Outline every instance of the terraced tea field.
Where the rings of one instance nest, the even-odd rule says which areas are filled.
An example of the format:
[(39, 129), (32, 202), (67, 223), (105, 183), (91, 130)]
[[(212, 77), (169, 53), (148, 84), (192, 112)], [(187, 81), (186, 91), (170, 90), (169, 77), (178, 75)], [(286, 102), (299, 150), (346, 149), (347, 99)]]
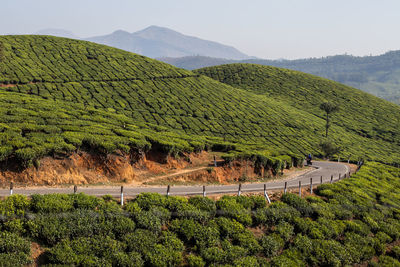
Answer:
[[(196, 150), (210, 149), (229, 152), (229, 158), (238, 156), (252, 158), (266, 164), (280, 166), (280, 161), (295, 161), (306, 153), (320, 154), (319, 144), (323, 137), (325, 124), (323, 113), (316, 108), (320, 103), (336, 94), (341, 103), (345, 103), (330, 130), (332, 139), (343, 148), (340, 157), (356, 160), (361, 157), (387, 162), (399, 162), (400, 108), (354, 89), (311, 76), (278, 72), (275, 76), (261, 72), (256, 77), (245, 72), (249, 80), (243, 78), (244, 84), (254, 83), (252, 89), (232, 83), (233, 87), (196, 73), (176, 68), (164, 63), (120, 50), (88, 42), (53, 37), (33, 36), (1, 36), (0, 44), (0, 161), (15, 160), (28, 166), (44, 156), (81, 150), (95, 150), (102, 153), (146, 151), (152, 148), (167, 153), (175, 155)], [(258, 79), (264, 75), (274, 81), (268, 88), (274, 88), (273, 94), (253, 89), (257, 86), (264, 87), (264, 80)], [(287, 88), (299, 88), (299, 94), (293, 94), (290, 101), (287, 92)], [(339, 119), (347, 112), (357, 115)], [(218, 71), (222, 78), (224, 71)]]

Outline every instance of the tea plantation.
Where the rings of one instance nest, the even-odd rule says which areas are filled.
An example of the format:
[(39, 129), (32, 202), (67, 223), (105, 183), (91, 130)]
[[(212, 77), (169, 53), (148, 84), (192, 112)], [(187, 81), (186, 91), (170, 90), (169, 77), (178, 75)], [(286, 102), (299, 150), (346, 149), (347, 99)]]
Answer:
[(280, 200), (267, 205), (263, 196), (225, 196), (216, 201), (203, 197), (186, 198), (145, 193), (130, 201), (122, 208), (115, 200), (106, 196), (99, 198), (82, 194), (72, 194), (34, 195), (30, 198), (19, 195), (13, 195), (0, 201), (1, 226), (0, 239), (0, 261), (3, 266), (19, 266), (31, 262), (31, 242), (39, 243), (44, 253), (36, 260), (41, 264), (59, 264), (78, 266), (271, 266), (340, 266), (362, 264), (372, 266), (400, 266), (400, 169), (377, 163), (365, 163), (358, 173), (337, 183), (320, 185), (316, 190), (317, 196), (301, 198), (293, 194), (284, 194)]
[[(105, 154), (121, 151), (126, 153), (143, 152), (154, 149), (164, 153), (176, 155), (186, 152), (208, 149), (228, 152), (225, 158), (230, 160), (240, 156), (250, 158), (270, 167), (279, 167), (284, 160), (296, 162), (306, 153), (321, 154), (319, 144), (323, 138), (325, 126), (324, 113), (316, 108), (324, 101), (333, 97), (343, 105), (340, 114), (335, 115), (330, 131), (332, 140), (342, 148), (341, 157), (356, 160), (366, 158), (389, 163), (400, 162), (399, 146), (400, 108), (354, 89), (315, 77), (294, 72), (286, 75), (279, 69), (269, 87), (257, 76), (248, 75), (259, 88), (274, 88), (274, 94), (260, 94), (260, 90), (235, 88), (204, 76), (141, 56), (120, 50), (88, 42), (47, 36), (0, 36), (0, 163), (15, 162), (25, 167), (38, 161), (42, 156), (68, 153), (81, 149)], [(299, 94), (288, 94), (288, 88), (298, 88)], [(250, 82), (238, 76), (246, 85)]]
[[(305, 111), (319, 118), (323, 118), (325, 114), (319, 108), (321, 102), (331, 102), (336, 104), (339, 108), (339, 112), (334, 115), (334, 125), (343, 127), (348, 131), (358, 136), (390, 142), (397, 146), (400, 142), (400, 110), (398, 106), (371, 95), (347, 86), (326, 79), (296, 71), (273, 67), (251, 64), (229, 64), (219, 66), (211, 67), (195, 70), (196, 73), (206, 75), (220, 82), (280, 101), (286, 103), (292, 107)], [(376, 151), (371, 150), (365, 154), (371, 158)], [(354, 142), (348, 146), (358, 146), (357, 142)], [(343, 143), (343, 139), (338, 138), (338, 143)]]

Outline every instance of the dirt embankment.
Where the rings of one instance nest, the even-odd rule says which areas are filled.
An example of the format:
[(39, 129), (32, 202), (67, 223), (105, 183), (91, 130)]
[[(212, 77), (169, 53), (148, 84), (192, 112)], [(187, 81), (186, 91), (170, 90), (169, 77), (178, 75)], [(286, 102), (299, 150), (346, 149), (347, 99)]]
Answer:
[[(6, 88), (15, 87), (19, 85), (15, 83), (14, 83), (0, 83), (0, 88)], [(35, 84), (39, 82), (28, 82), (30, 83), (26, 83), (29, 84)]]
[[(46, 157), (40, 160), (40, 164), (21, 170), (16, 167), (10, 168), (11, 163), (0, 165), (0, 184), (7, 187), (11, 181), (20, 186), (77, 184), (75, 185), (125, 183), (132, 186), (162, 184), (169, 183), (175, 184), (184, 183), (215, 183), (226, 184), (234, 182), (245, 182), (256, 181), (263, 177), (273, 177), (271, 172), (258, 169), (249, 161), (235, 161), (230, 164), (226, 164), (217, 157), (218, 166), (214, 167), (213, 159), (215, 154), (206, 152), (187, 154), (178, 158), (174, 158), (158, 152), (151, 151), (142, 155), (135, 154), (127, 155), (122, 154), (102, 155), (83, 152), (79, 152), (63, 157)], [(285, 169), (285, 173), (291, 171)]]
[(18, 86), (15, 84), (6, 84), (0, 83), (0, 87), (2, 88), (6, 88)]
[(243, 160), (241, 161), (235, 161), (230, 164), (226, 164), (222, 161), (218, 161), (218, 167), (214, 167), (212, 163), (208, 168), (200, 168), (193, 172), (189, 172), (184, 170), (176, 172), (180, 175), (171, 174), (155, 177), (144, 181), (144, 184), (154, 185), (157, 184), (204, 184), (212, 183), (221, 184), (241, 183), (252, 182), (258, 182), (276, 178), (283, 179), (289, 179), (295, 176), (300, 175), (308, 171), (308, 168), (300, 169), (296, 168), (286, 169), (278, 176), (274, 175), (271, 170), (267, 170), (256, 168), (253, 162)]
[(140, 157), (137, 155), (130, 155), (114, 154), (106, 156), (84, 152), (78, 152), (65, 157), (58, 158), (46, 157), (40, 160), (39, 166), (32, 166), (23, 170), (16, 167), (9, 167), (13, 164), (11, 162), (0, 165), (0, 183), (4, 185), (10, 182), (22, 185), (49, 185), (72, 184), (126, 183), (140, 183), (148, 177), (167, 173), (174, 170), (205, 164), (209, 163), (209, 156), (206, 152), (195, 154), (186, 155), (177, 159), (158, 153), (148, 153)]

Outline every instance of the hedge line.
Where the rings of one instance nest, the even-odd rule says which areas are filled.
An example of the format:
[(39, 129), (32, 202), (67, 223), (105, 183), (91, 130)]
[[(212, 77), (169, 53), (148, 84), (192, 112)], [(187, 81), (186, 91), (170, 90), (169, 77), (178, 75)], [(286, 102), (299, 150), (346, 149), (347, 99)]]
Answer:
[(30, 198), (14, 195), (0, 201), (1, 226), (0, 243), (0, 258), (5, 265), (18, 266), (29, 263), (30, 241), (35, 241), (47, 248), (42, 260), (48, 264), (61, 264), (81, 266), (198, 266), (223, 265), (246, 266), (343, 266), (348, 265), (399, 266), (400, 247), (395, 245), (400, 241), (400, 169), (376, 163), (366, 163), (358, 173), (349, 178), (333, 184), (323, 184), (316, 189), (317, 195), (301, 198), (293, 194), (284, 194), (281, 199), (268, 206), (263, 196), (224, 196), (216, 201), (203, 197), (188, 198), (145, 193), (128, 202), (123, 208), (108, 196), (101, 198), (79, 194), (34, 195)]

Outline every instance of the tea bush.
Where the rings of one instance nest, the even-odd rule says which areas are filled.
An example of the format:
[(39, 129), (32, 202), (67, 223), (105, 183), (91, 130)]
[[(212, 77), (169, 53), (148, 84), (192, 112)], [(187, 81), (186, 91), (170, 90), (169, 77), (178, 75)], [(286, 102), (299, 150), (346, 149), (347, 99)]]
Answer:
[(0, 232), (0, 262), (2, 266), (14, 266), (19, 265), (21, 266), (26, 264), (31, 263), (30, 254), (31, 251), (30, 246), (30, 242), (16, 234), (4, 231)]
[(20, 215), (24, 215), (25, 213), (29, 208), (30, 203), (27, 197), (22, 195), (14, 195), (7, 197), (5, 200), (0, 202), (0, 213), (1, 215), (10, 216), (16, 215), (16, 216)]
[[(232, 265), (237, 266), (349, 266), (353, 265), (398, 266), (400, 250), (397, 245), (400, 240), (399, 210), (400, 196), (399, 187), (400, 169), (378, 163), (368, 162), (353, 176), (333, 184), (318, 186), (317, 195), (303, 199), (291, 194), (284, 194), (281, 199), (267, 206), (260, 197), (224, 196), (216, 201), (201, 197), (186, 198), (161, 196), (156, 194), (142, 194), (131, 200), (122, 208), (112, 199), (86, 196), (82, 194), (34, 196), (29, 198), (14, 195), (0, 201), (3, 212), (0, 222), (0, 265), (11, 266), (21, 266), (31, 263), (30, 241), (47, 248), (41, 260), (47, 264), (86, 266), (196, 266)], [(383, 195), (389, 197), (392, 205), (382, 205)], [(350, 216), (343, 216), (337, 210), (345, 210)], [(330, 190), (329, 196), (323, 193)]]
[(269, 258), (277, 255), (279, 251), (283, 248), (284, 244), (285, 244), (284, 241), (279, 235), (275, 234), (270, 234), (272, 235), (267, 235), (263, 236), (260, 240), (260, 244), (262, 248), (264, 255)]

